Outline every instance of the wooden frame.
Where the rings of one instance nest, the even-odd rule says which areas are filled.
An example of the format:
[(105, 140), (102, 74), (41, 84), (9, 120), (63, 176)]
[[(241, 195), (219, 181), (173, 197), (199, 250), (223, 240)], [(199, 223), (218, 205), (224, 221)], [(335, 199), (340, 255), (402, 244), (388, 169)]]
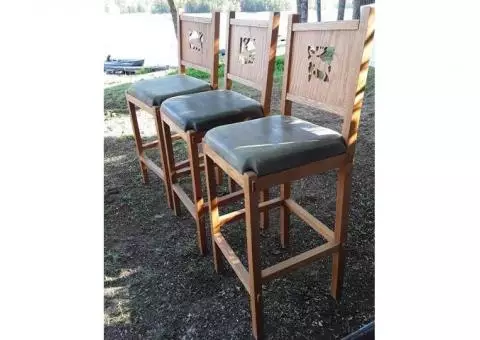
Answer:
[[(164, 182), (168, 205), (172, 210), (173, 206), (170, 184), (168, 180), (169, 176), (168, 169), (165, 165), (166, 155), (163, 142), (163, 134), (161, 126), (161, 114), (160, 107), (148, 105), (135, 97), (125, 92), (128, 109), (130, 114), (136, 146), (136, 150), (140, 165), (142, 177), (142, 181), (145, 185), (149, 183), (148, 168)], [(213, 90), (218, 87), (218, 65), (219, 43), (219, 32), (220, 12), (212, 12), (212, 16), (208, 18), (204, 17), (189, 16), (179, 12), (177, 17), (178, 37), (179, 74), (185, 74), (185, 66), (199, 68), (211, 73), (210, 84)], [(191, 28), (200, 28), (208, 32), (208, 45), (205, 49), (206, 53), (200, 60), (199, 65), (189, 62), (189, 60), (195, 60), (191, 52), (187, 51), (182, 47), (188, 39), (183, 33), (182, 29)], [(149, 143), (143, 144), (138, 123), (137, 114), (137, 107), (154, 116), (156, 125), (157, 140)], [(189, 174), (189, 162), (180, 162), (175, 164), (176, 175), (181, 177)], [(158, 147), (160, 154), (160, 166), (158, 165), (145, 155), (145, 150)], [(170, 137), (174, 140), (181, 139), (177, 133)]]
[[(229, 91), (232, 87), (232, 79), (239, 82), (261, 90), (262, 94), (261, 104), (265, 114), (268, 115), (270, 111), (271, 95), (280, 15), (278, 12), (271, 13), (269, 20), (235, 20), (235, 12), (230, 12), (227, 18), (227, 37), (225, 63), (225, 88)], [(169, 185), (171, 189), (172, 204), (175, 214), (180, 214), (180, 200), (196, 222), (197, 238), (200, 254), (205, 255), (207, 251), (205, 225), (205, 211), (207, 207), (203, 199), (200, 174), (203, 169), (200, 159), (198, 148), (202, 142), (205, 132), (196, 132), (192, 130), (184, 132), (179, 126), (166, 115), (161, 115), (162, 132), (169, 176)], [(240, 73), (233, 77), (229, 76), (232, 65), (236, 63), (234, 57), (238, 56), (238, 51), (231, 41), (231, 36), (246, 29), (254, 32), (254, 37), (264, 42), (260, 48), (260, 53), (255, 54), (258, 62), (245, 66), (245, 72), (240, 72), (238, 66), (235, 70)], [(186, 142), (189, 161), (189, 169), (192, 177), (193, 201), (178, 183), (179, 173), (178, 168), (174, 162), (171, 131), (178, 132), (178, 136)], [(233, 183), (229, 178), (229, 188), (232, 196), (228, 198), (223, 202), (230, 202), (241, 197), (241, 191), (236, 193)], [(213, 169), (216, 183), (221, 183), (221, 171)], [(268, 214), (262, 213), (262, 227), (266, 228), (268, 224)], [(268, 188), (261, 192), (261, 200), (269, 200)]]
[[(220, 273), (224, 268), (221, 253), (230, 264), (249, 294), (250, 300), (253, 336), (257, 339), (263, 338), (262, 306), (262, 284), (313, 262), (320, 258), (333, 255), (331, 293), (336, 300), (340, 298), (343, 279), (345, 255), (343, 245), (346, 240), (349, 202), (351, 186), (351, 174), (357, 133), (373, 40), (374, 26), (374, 6), (362, 6), (360, 22), (298, 24), (299, 18), (298, 14), (290, 15), (287, 31), (287, 41), (284, 78), (282, 91), (281, 110), (283, 115), (291, 115), (291, 104), (298, 97), (289, 95), (293, 77), (297, 76), (299, 59), (291, 56), (299, 52), (295, 50), (295, 34), (334, 30), (348, 31), (353, 37), (350, 56), (346, 67), (356, 76), (344, 79), (344, 93), (346, 102), (343, 106), (351, 111), (343, 110), (344, 120), (342, 130), (348, 151), (344, 154), (277, 173), (259, 177), (253, 172), (241, 173), (235, 169), (205, 143), (203, 147), (211, 223), (212, 245), (215, 270)], [(264, 269), (260, 267), (259, 234), (260, 214), (276, 207), (280, 207), (280, 242), (282, 247), (287, 247), (289, 239), (289, 217), (291, 213), (295, 214), (327, 241), (320, 246)], [(290, 186), (292, 181), (323, 172), (332, 169), (338, 169), (335, 226), (333, 231), (313, 216), (290, 197)], [(245, 208), (222, 215), (219, 214), (220, 199), (217, 195), (215, 182), (213, 177), (215, 165), (219, 167), (244, 191)], [(238, 257), (222, 235), (221, 230), (227, 222), (245, 218), (247, 243), (248, 271), (243, 265)], [(280, 184), (280, 197), (260, 202), (260, 193), (267, 188)], [(310, 100), (301, 104), (317, 107), (323, 103)]]

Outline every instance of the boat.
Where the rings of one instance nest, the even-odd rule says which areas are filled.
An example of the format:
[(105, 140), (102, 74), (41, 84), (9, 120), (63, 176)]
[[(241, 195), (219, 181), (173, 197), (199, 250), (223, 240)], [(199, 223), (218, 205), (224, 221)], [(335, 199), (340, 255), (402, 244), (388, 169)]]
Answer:
[(111, 69), (115, 69), (119, 67), (142, 67), (144, 64), (144, 59), (112, 59), (109, 54), (104, 62), (104, 70)]

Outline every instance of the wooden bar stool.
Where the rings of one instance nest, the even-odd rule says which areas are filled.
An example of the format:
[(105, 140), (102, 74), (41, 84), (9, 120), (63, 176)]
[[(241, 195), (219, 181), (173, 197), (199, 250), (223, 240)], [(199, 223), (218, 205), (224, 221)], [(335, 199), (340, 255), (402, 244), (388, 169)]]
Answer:
[[(271, 95), (280, 13), (271, 13), (269, 20), (245, 20), (235, 19), (235, 12), (230, 12), (227, 22), (227, 41), (225, 63), (225, 90), (218, 90), (178, 96), (164, 101), (160, 107), (167, 163), (169, 170), (174, 210), (178, 216), (180, 199), (196, 222), (198, 245), (202, 255), (206, 253), (205, 211), (207, 207), (204, 202), (201, 187), (200, 172), (203, 168), (198, 148), (201, 144), (203, 137), (208, 130), (217, 126), (268, 116), (270, 112)], [(174, 157), (172, 144), (171, 131), (177, 133), (188, 145), (189, 164), (192, 178), (193, 201), (178, 183), (179, 172), (174, 164)], [(232, 91), (232, 80), (254, 88), (260, 90), (262, 94), (260, 103), (239, 93)], [(243, 191), (234, 192), (231, 186), (231, 194), (219, 199), (225, 204), (241, 197)], [(265, 214), (263, 227), (267, 226), (268, 222)], [(264, 197), (268, 197), (267, 190), (263, 190)]]
[[(143, 80), (133, 84), (125, 93), (128, 107), (130, 113), (136, 145), (136, 149), (142, 175), (143, 183), (148, 183), (148, 168), (164, 181), (168, 207), (172, 208), (171, 191), (168, 180), (168, 168), (164, 165), (166, 157), (163, 147), (163, 132), (161, 128), (161, 115), (160, 106), (165, 99), (184, 94), (208, 91), (218, 88), (218, 65), (220, 12), (212, 12), (211, 18), (179, 14), (177, 18), (178, 36), (179, 74), (147, 80)], [(149, 143), (143, 144), (138, 124), (136, 106), (153, 115), (155, 119), (158, 140)], [(210, 83), (184, 74), (186, 66), (196, 68), (210, 73)], [(145, 155), (145, 150), (158, 147), (161, 158), (161, 168)], [(188, 175), (188, 162), (178, 162), (175, 166), (178, 176)], [(175, 134), (172, 139), (180, 139)], [(162, 43), (160, 35), (158, 43)]]
[[(353, 160), (374, 32), (374, 6), (363, 6), (360, 20), (313, 23), (298, 23), (299, 16), (295, 14), (289, 17), (281, 107), (282, 114), (218, 127), (210, 130), (204, 137), (204, 161), (206, 172), (215, 268), (217, 272), (222, 270), (221, 252), (230, 264), (249, 294), (250, 300), (253, 335), (257, 340), (263, 337), (262, 306), (262, 284), (328, 255), (333, 255), (331, 293), (334, 298), (339, 299), (342, 285), (345, 258), (343, 246), (347, 235), (347, 222)], [(264, 269), (261, 268), (259, 240), (259, 214), (280, 206), (280, 241), (282, 248), (288, 245), (289, 213), (294, 213), (322, 236), (327, 241), (323, 245)], [(290, 185), (292, 181), (323, 172), (332, 169), (338, 169), (335, 226), (333, 231), (313, 216), (290, 197)], [(223, 215), (219, 214), (220, 201), (216, 193), (216, 186), (213, 176), (214, 165), (220, 166), (244, 191), (245, 208)], [(342, 133), (337, 132), (291, 116), (292, 101), (334, 113), (344, 117)], [(248, 270), (243, 264), (222, 235), (221, 229), (227, 222), (245, 218), (247, 244)], [(280, 184), (280, 197), (259, 203), (260, 191)]]

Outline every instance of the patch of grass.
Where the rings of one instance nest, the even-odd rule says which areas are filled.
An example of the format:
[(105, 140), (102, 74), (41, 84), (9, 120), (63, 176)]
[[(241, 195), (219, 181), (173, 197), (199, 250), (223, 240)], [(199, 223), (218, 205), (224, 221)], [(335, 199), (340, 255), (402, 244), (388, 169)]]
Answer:
[(125, 115), (129, 114), (125, 97), (125, 91), (130, 87), (131, 83), (123, 84), (104, 89), (104, 115), (107, 119), (107, 117), (113, 117), (119, 115)]
[[(276, 57), (274, 73), (274, 77), (279, 77), (283, 75), (284, 67), (284, 56), (282, 55), (283, 56), (278, 56)], [(211, 75), (207, 72), (202, 71), (191, 68), (187, 68), (186, 71), (186, 75), (187, 75), (200, 79), (208, 79)], [(218, 74), (219, 78), (223, 78), (224, 76), (225, 65), (222, 62), (219, 66), (219, 69)], [(171, 70), (168, 74), (168, 75), (172, 75), (177, 74), (177, 70)]]
[(284, 68), (284, 57), (283, 55), (281, 56), (277, 56), (275, 62), (274, 77), (279, 77), (283, 76)]
[[(198, 70), (191, 68), (187, 68), (186, 71), (186, 75), (196, 78), (201, 79), (207, 79), (210, 77), (210, 73)], [(219, 78), (224, 76), (224, 64), (220, 64), (219, 66), (218, 73)], [(174, 69), (174, 70), (169, 71), (167, 75), (174, 75), (178, 73), (178, 70)]]
[[(275, 62), (274, 77), (279, 77), (283, 75), (284, 67), (284, 57), (283, 55), (281, 56), (277, 56)], [(186, 75), (187, 75), (200, 79), (208, 79), (211, 75), (207, 72), (202, 71), (190, 68), (186, 68)], [(225, 65), (222, 62), (219, 66), (219, 69), (218, 74), (219, 78), (223, 78), (224, 76)], [(177, 70), (173, 70), (168, 73), (168, 75), (172, 75), (177, 74)]]
[(137, 73), (135, 74), (145, 74), (150, 73), (156, 71), (152, 68), (148, 67), (143, 67), (135, 72)]

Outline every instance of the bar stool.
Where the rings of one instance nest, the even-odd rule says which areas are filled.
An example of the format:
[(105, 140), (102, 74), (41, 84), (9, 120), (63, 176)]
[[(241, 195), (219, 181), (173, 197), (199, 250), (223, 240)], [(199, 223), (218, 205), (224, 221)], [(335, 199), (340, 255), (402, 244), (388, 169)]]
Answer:
[[(208, 130), (214, 127), (246, 120), (259, 118), (269, 115), (270, 109), (272, 85), (280, 14), (278, 12), (270, 14), (269, 20), (247, 20), (235, 19), (235, 12), (230, 12), (227, 22), (227, 38), (225, 64), (225, 90), (218, 90), (180, 96), (164, 101), (160, 107), (164, 140), (169, 169), (174, 211), (179, 214), (179, 199), (183, 203), (196, 222), (198, 246), (202, 255), (206, 253), (205, 211), (207, 207), (204, 202), (201, 187), (200, 172), (202, 168), (198, 147), (202, 142), (203, 137)], [(193, 201), (178, 183), (178, 172), (175, 168), (172, 144), (171, 131), (177, 133), (183, 140), (187, 142), (193, 192)], [(259, 90), (262, 92), (261, 103), (239, 93), (232, 91), (232, 80)], [(223, 197), (221, 201), (225, 204), (241, 196), (241, 191)]]
[[(331, 293), (335, 299), (339, 299), (343, 280), (345, 255), (343, 245), (346, 239), (352, 167), (374, 33), (374, 6), (362, 6), (360, 20), (311, 23), (299, 23), (299, 15), (289, 15), (281, 107), (282, 114), (213, 128), (204, 136), (204, 161), (206, 173), (215, 270), (219, 272), (223, 269), (222, 252), (249, 294), (253, 334), (256, 339), (263, 338), (262, 303), (262, 284), (328, 255), (333, 255)], [(280, 241), (282, 248), (288, 245), (289, 217), (292, 212), (315, 230), (327, 243), (264, 269), (261, 268), (259, 238), (259, 217), (261, 212), (266, 212), (275, 207), (280, 207)], [(331, 169), (338, 169), (335, 226), (333, 231), (290, 198), (291, 181), (323, 172)], [(231, 213), (220, 215), (213, 170), (214, 165), (219, 166), (244, 190), (245, 208)], [(340, 115), (344, 118), (341, 133), (311, 123), (291, 116), (292, 101)], [(245, 218), (246, 227), (248, 271), (238, 257), (222, 235), (221, 230), (227, 222)], [(280, 197), (259, 203), (260, 191), (280, 184)]]
[[(140, 165), (143, 183), (149, 183), (147, 168), (151, 170), (164, 182), (168, 205), (172, 209), (171, 191), (168, 179), (168, 168), (164, 165), (166, 157), (162, 142), (161, 115), (160, 107), (163, 101), (171, 97), (191, 93), (209, 91), (218, 87), (219, 26), (220, 12), (212, 12), (211, 18), (181, 14), (177, 15), (178, 38), (179, 74), (147, 80), (143, 80), (133, 84), (125, 93), (128, 108), (130, 113), (136, 145), (136, 150)], [(136, 106), (154, 116), (158, 140), (149, 143), (143, 144), (138, 124)], [(210, 83), (184, 74), (186, 66), (196, 68), (210, 73)], [(161, 158), (161, 167), (156, 164), (144, 154), (146, 149), (159, 148)], [(188, 162), (179, 162), (175, 166), (179, 176), (188, 174)], [(161, 43), (160, 35), (157, 43)], [(175, 134), (174, 139), (179, 139)]]

